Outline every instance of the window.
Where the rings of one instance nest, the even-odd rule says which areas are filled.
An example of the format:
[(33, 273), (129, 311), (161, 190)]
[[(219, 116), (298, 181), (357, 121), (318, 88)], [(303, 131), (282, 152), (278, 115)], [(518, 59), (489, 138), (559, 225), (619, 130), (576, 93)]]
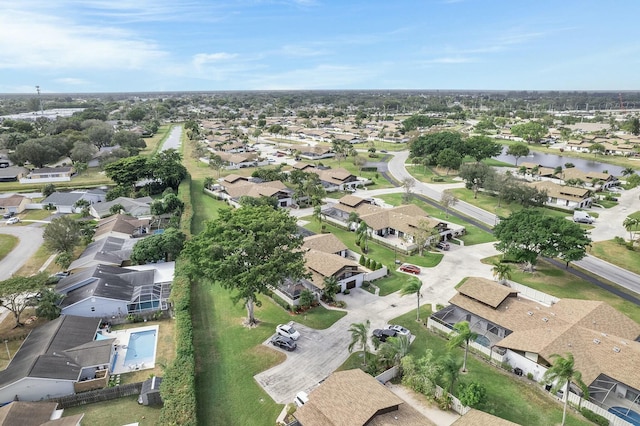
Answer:
[(95, 307), (91, 307), (91, 312), (95, 312)]

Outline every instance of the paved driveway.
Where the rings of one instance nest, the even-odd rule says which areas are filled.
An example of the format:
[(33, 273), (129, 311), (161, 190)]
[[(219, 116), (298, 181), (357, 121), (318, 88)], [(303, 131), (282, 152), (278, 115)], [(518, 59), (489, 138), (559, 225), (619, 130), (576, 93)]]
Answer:
[[(298, 391), (310, 391), (340, 366), (350, 355), (347, 349), (351, 341), (351, 336), (348, 330), (352, 323), (371, 321), (371, 331), (376, 328), (382, 328), (388, 321), (416, 308), (416, 296), (402, 297), (397, 293), (382, 297), (373, 295), (361, 289), (353, 289), (349, 295), (338, 295), (339, 299), (347, 303), (348, 314), (326, 330), (314, 330), (299, 324), (294, 325), (302, 333), (298, 341), (298, 348), (292, 352), (283, 351), (288, 358), (282, 363), (256, 375), (255, 379), (277, 403), (285, 404), (292, 401)], [(498, 253), (491, 243), (467, 247), (457, 247), (455, 255), (451, 256), (445, 255), (438, 267), (426, 269), (418, 276), (423, 282), (421, 304), (446, 303), (455, 293), (455, 287), (464, 277), (471, 276), (491, 277), (491, 266), (481, 264), (478, 260)], [(268, 340), (263, 344), (273, 347)]]
[(44, 229), (41, 224), (23, 225), (5, 225), (4, 223), (0, 225), (0, 233), (13, 235), (19, 238), (19, 243), (5, 258), (0, 261), (0, 280), (4, 280), (10, 278), (31, 256), (35, 254), (44, 241), (42, 237)]

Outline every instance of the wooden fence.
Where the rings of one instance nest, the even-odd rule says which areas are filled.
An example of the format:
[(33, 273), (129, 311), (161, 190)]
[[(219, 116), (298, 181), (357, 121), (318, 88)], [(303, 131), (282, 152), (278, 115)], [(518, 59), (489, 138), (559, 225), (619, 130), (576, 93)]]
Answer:
[(96, 390), (50, 399), (49, 402), (58, 402), (58, 408), (61, 409), (88, 404), (106, 401), (139, 394), (142, 388), (142, 382), (138, 382), (129, 384)]

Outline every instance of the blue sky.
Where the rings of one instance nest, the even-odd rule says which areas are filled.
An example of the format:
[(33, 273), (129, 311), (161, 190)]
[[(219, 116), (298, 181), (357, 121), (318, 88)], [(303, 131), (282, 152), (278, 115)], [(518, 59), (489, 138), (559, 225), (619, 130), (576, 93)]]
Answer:
[(85, 92), (320, 89), (407, 89), (546, 90), (640, 90), (640, 2), (636, 0), (535, 0), (225, 0), (5, 0), (0, 3), (0, 93), (33, 93), (38, 84), (44, 93)]

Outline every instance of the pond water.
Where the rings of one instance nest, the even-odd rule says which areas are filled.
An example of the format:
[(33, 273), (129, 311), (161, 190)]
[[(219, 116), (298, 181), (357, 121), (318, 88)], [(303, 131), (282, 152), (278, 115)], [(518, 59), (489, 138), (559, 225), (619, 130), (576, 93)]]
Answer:
[[(606, 171), (615, 176), (620, 176), (623, 169), (622, 167), (600, 162), (571, 157), (555, 154), (544, 153), (532, 151), (529, 156), (519, 158), (517, 163), (528, 162), (539, 164), (545, 167), (554, 168), (560, 166), (564, 167), (565, 163), (573, 163), (576, 168), (585, 171), (593, 171), (602, 172)], [(501, 155), (495, 158), (498, 160), (515, 165), (515, 157), (505, 154), (508, 148), (505, 146)]]

